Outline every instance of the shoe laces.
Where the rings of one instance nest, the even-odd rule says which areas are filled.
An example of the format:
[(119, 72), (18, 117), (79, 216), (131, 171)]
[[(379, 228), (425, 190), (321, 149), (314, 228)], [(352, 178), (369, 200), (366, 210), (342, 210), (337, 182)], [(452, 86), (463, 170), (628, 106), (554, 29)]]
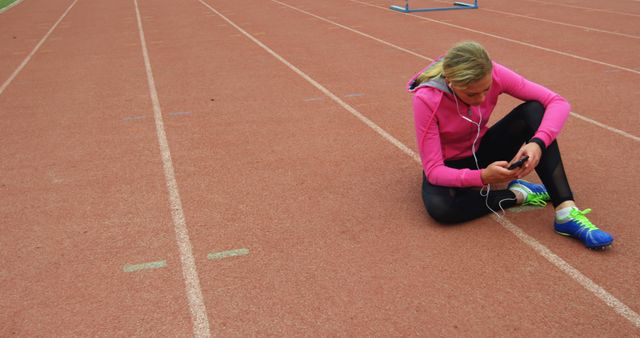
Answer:
[(577, 209), (573, 209), (570, 213), (570, 217), (574, 220), (581, 226), (589, 230), (589, 231), (594, 230), (599, 230), (585, 215), (591, 212), (590, 208), (581, 211)]
[(534, 192), (532, 191), (528, 193), (527, 198), (524, 204), (525, 205), (531, 205), (543, 207), (547, 205), (547, 200), (551, 199), (550, 198), (549, 194), (546, 192)]

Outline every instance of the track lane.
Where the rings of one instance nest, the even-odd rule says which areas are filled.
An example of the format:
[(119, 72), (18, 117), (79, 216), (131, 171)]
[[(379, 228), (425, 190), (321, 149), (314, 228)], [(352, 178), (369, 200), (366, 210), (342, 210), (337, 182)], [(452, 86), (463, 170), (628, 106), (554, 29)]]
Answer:
[[(526, 255), (530, 250), (492, 223), (474, 222), (462, 232), (426, 226), (416, 190), (415, 164), (375, 137), (353, 137), (372, 133), (353, 118), (346, 118), (342, 108), (319, 98), (318, 92), (277, 63), (209, 13), (190, 5), (168, 15), (164, 10), (144, 19), (156, 23), (151, 56), (160, 62), (161, 91), (172, 145), (178, 145), (178, 182), (185, 182), (188, 197), (187, 214), (198, 239), (196, 260), (203, 269), (216, 332), (235, 334), (282, 334), (283, 329), (294, 334), (367, 334), (421, 332), (448, 334), (516, 334), (543, 329), (542, 334), (566, 333), (554, 311), (548, 311), (553, 301), (567, 306), (563, 311), (579, 313), (585, 306), (591, 309), (603, 306), (585, 291), (570, 295), (561, 286), (575, 287), (562, 273), (548, 270), (546, 261)], [(133, 213), (129, 204), (96, 212), (96, 206), (80, 212), (67, 205), (102, 205), (100, 193), (118, 190), (116, 198), (130, 202), (132, 193), (155, 196), (163, 189), (161, 175), (143, 178), (144, 166), (156, 152), (151, 125), (138, 113), (122, 117), (122, 122), (142, 122), (127, 130), (135, 148), (126, 158), (119, 149), (102, 161), (83, 162), (89, 156), (73, 144), (85, 141), (83, 135), (123, 137), (88, 126), (94, 114), (81, 121), (45, 117), (44, 100), (36, 103), (40, 121), (11, 119), (12, 137), (20, 145), (25, 131), (36, 134), (48, 130), (29, 147), (40, 159), (12, 147), (6, 158), (16, 159), (3, 169), (17, 180), (1, 188), (11, 189), (10, 195), (26, 194), (16, 205), (32, 206), (35, 199), (61, 215), (79, 220), (93, 219), (106, 226), (125, 223), (141, 230), (158, 215), (138, 219), (140, 210), (162, 210), (167, 206), (151, 198), (136, 202)], [(85, 324), (123, 335), (157, 333), (183, 335), (191, 334), (181, 281), (176, 281), (177, 254), (167, 255), (170, 269), (154, 271), (153, 277), (168, 283), (160, 288), (144, 274), (133, 275), (136, 286), (128, 291), (122, 318), (108, 313), (107, 317), (120, 327), (110, 328), (87, 320), (74, 329), (63, 330), (63, 325), (80, 319), (62, 318), (61, 323), (43, 323), (64, 333), (92, 334)], [(62, 238), (63, 243), (72, 244), (98, 262), (106, 250), (115, 255), (105, 268), (104, 277), (133, 253), (142, 260), (153, 255), (141, 245), (156, 253), (175, 246), (172, 235), (157, 234), (149, 238), (129, 238), (127, 230), (114, 234), (112, 229), (99, 231), (99, 241), (122, 243), (117, 248), (100, 248), (73, 240), (82, 230), (95, 231), (63, 223), (55, 229), (64, 236), (49, 238), (45, 231), (24, 239), (26, 247), (15, 251), (27, 259), (42, 241), (49, 255), (75, 253), (49, 240)], [(37, 307), (21, 314), (11, 307), (13, 328), (22, 328), (19, 321), (57, 312), (44, 302), (62, 297), (61, 308), (77, 315), (81, 308), (101, 313), (100, 305), (117, 306), (109, 291), (47, 294), (46, 284), (27, 283), (24, 288), (39, 291), (26, 303)], [(325, 76), (330, 88), (341, 88), (340, 97), (359, 109), (387, 114), (385, 93), (393, 90), (384, 83), (387, 73), (368, 83), (379, 96), (374, 100), (321, 70), (307, 66), (317, 78)], [(119, 185), (95, 185), (103, 176), (88, 177), (75, 188), (84, 193), (82, 202), (62, 191), (37, 198), (16, 186), (43, 191), (89, 172), (101, 173), (109, 167), (106, 177), (131, 178), (130, 188), (120, 191)], [(44, 270), (58, 268), (56, 280), (71, 283), (72, 272), (58, 260), (51, 262), (41, 259), (23, 273), (30, 278), (41, 278)], [(139, 106), (146, 94), (122, 79), (131, 73), (111, 73), (127, 94), (115, 95), (127, 105)], [(206, 253), (240, 246), (251, 247), (251, 255), (213, 263), (205, 260)], [(20, 181), (19, 175), (42, 178), (42, 168), (25, 163), (53, 163), (68, 156), (69, 167), (50, 169), (46, 182)], [(5, 104), (30, 86), (31, 74), (26, 82), (18, 82), (4, 105), (17, 112), (34, 108), (23, 100)], [(566, 257), (579, 253), (581, 263), (593, 258), (558, 236), (552, 235), (546, 243), (568, 249)], [(604, 311), (590, 323), (595, 331), (621, 319)], [(60, 143), (58, 132), (46, 128), (61, 126), (86, 131)], [(167, 315), (160, 312), (130, 313), (128, 309), (155, 309), (162, 307), (174, 309), (175, 322), (163, 322)], [(83, 90), (98, 91), (108, 86), (71, 87), (69, 96), (84, 103)], [(290, 59), (315, 61), (302, 43)], [(264, 39), (273, 33), (246, 20), (255, 36)], [(60, 77), (67, 81), (86, 76), (92, 72), (80, 66), (81, 70)], [(34, 91), (53, 96), (56, 81), (49, 81)], [(527, 264), (513, 266), (503, 264), (504, 256), (514, 254)], [(473, 237), (476, 245), (507, 248), (476, 253), (468, 240)], [(63, 63), (51, 57), (46, 68), (38, 61), (33, 69), (41, 70)], [(72, 280), (81, 287), (91, 288), (97, 284), (86, 278)], [(22, 208), (5, 209), (13, 219), (22, 219)], [(125, 286), (132, 280), (126, 278), (99, 284)], [(163, 229), (171, 228), (168, 214), (158, 218)], [(535, 281), (540, 284), (519, 291), (511, 287)], [(169, 297), (162, 300), (142, 292), (151, 289)], [(449, 283), (450, 279), (475, 287), (462, 290)], [(218, 20), (206, 30), (193, 30), (193, 26)], [(594, 162), (589, 171), (598, 170), (597, 179), (605, 171)], [(88, 55), (92, 63), (106, 62), (104, 58)], [(35, 326), (25, 333), (37, 335), (42, 326)], [(385, 200), (368, 200), (362, 196), (385, 196)], [(83, 294), (103, 303), (81, 301)], [(633, 275), (615, 272), (624, 280), (632, 280)], [(351, 57), (349, 46), (342, 48), (346, 60)], [(246, 143), (254, 138), (262, 142), (262, 147)], [(79, 265), (96, 275), (88, 264), (81, 260)], [(307, 145), (310, 154), (291, 145)], [(82, 64), (82, 53), (69, 61)], [(505, 277), (496, 284), (491, 282), (496, 274)], [(442, 243), (427, 242), (424, 238), (438, 238)], [(310, 142), (305, 135), (313, 135), (318, 141)], [(231, 18), (240, 11), (226, 10)], [(488, 322), (498, 323), (497, 327), (482, 326)], [(349, 206), (349, 213), (335, 212)], [(604, 152), (601, 144), (589, 144)], [(39, 225), (50, 221), (42, 216)], [(401, 163), (391, 169), (387, 163)], [(552, 323), (541, 329), (538, 323)], [(629, 328), (623, 322), (617, 330)], [(458, 270), (467, 263), (467, 272)], [(538, 280), (543, 272), (548, 280)], [(217, 48), (202, 48), (211, 43)], [(450, 318), (465, 318), (453, 323)]]
[(28, 62), (31, 55), (36, 52), (39, 47), (46, 42), (48, 36), (56, 27), (56, 23), (64, 19), (64, 15), (73, 7), (74, 1), (59, 0), (53, 1), (40, 1), (36, 0), (21, 5), (19, 9), (15, 8), (10, 12), (3, 13), (0, 17), (2, 28), (0, 32), (0, 40), (3, 47), (0, 52), (0, 95), (15, 77)]
[(502, 13), (511, 13), (524, 16), (554, 21), (561, 25), (568, 24), (582, 26), (586, 31), (597, 29), (635, 36), (640, 35), (640, 28), (637, 22), (638, 18), (629, 16), (623, 16), (612, 13), (599, 13), (595, 16), (592, 10), (572, 10), (552, 5), (541, 6), (540, 4), (529, 3), (525, 1), (519, 1), (515, 7), (513, 2), (494, 0), (482, 2), (481, 10), (493, 11), (497, 10)]
[(536, 0), (524, 0), (524, 2), (544, 5), (547, 6), (567, 8), (593, 12), (599, 13), (607, 13), (616, 15), (619, 17), (623, 16), (640, 17), (640, 6), (635, 2), (628, 0), (613, 2), (607, 2), (605, 6), (601, 1), (593, 0), (586, 1), (578, 0), (574, 0), (566, 1), (561, 3), (555, 2)]
[[(161, 332), (173, 336), (190, 335), (192, 331), (162, 171), (162, 165), (156, 141), (132, 2), (105, 2), (79, 1), (67, 17), (68, 24), (53, 33), (44, 52), (36, 53), (28, 66), (0, 97), (2, 141), (0, 172), (0, 213), (2, 217), (1, 256), (4, 263), (0, 274), (2, 293), (0, 319), (2, 336), (93, 336), (106, 334), (128, 336)], [(126, 273), (125, 266), (164, 260), (167, 267)]]
[[(633, 55), (638, 51), (637, 44), (639, 39), (593, 31), (580, 28), (557, 26), (503, 14), (489, 11), (459, 11), (451, 13), (445, 11), (418, 15), (427, 18), (441, 21), (479, 31), (543, 47), (549, 49), (618, 67), (618, 69), (640, 75), (640, 64)], [(570, 15), (569, 11), (564, 11), (564, 15)], [(607, 46), (602, 48), (594, 48), (594, 46)], [(564, 34), (558, 34), (559, 28)]]

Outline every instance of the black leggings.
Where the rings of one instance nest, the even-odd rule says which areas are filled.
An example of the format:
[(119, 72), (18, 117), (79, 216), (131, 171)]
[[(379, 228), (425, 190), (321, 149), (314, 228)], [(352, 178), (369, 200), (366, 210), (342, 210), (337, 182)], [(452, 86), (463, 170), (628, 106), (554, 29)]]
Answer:
[[(476, 188), (457, 188), (432, 185), (423, 174), (422, 197), (427, 212), (437, 221), (443, 223), (458, 223), (474, 219), (492, 212), (486, 205), (497, 211), (511, 207), (516, 204), (515, 194), (509, 190), (491, 190), (488, 197), (480, 196), (480, 190)], [(538, 101), (528, 101), (518, 106), (506, 116), (491, 127), (483, 137), (476, 153), (480, 168), (485, 168), (493, 162), (502, 160), (509, 161), (514, 157), (522, 145), (533, 137), (541, 122), (544, 114), (544, 107)], [(544, 150), (540, 161), (535, 170), (550, 194), (553, 205), (556, 206), (565, 201), (574, 199), (563, 167), (559, 149), (556, 140)], [(468, 168), (477, 169), (473, 156), (462, 159), (444, 162), (446, 166), (458, 169)]]

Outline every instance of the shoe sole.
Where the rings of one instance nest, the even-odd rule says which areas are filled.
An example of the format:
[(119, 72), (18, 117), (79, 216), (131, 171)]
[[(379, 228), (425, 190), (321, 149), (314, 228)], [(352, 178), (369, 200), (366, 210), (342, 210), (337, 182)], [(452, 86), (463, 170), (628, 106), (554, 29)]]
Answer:
[(596, 251), (605, 251), (611, 248), (612, 246), (610, 243), (609, 245), (594, 247), (587, 247), (590, 249)]
[[(610, 248), (611, 248), (613, 240), (609, 241), (609, 242), (601, 244), (590, 246), (585, 244), (586, 247), (590, 249), (600, 251), (604, 251)], [(579, 240), (579, 239), (571, 235), (571, 234), (559, 232), (560, 231), (554, 231), (558, 234), (568, 237), (574, 238)]]

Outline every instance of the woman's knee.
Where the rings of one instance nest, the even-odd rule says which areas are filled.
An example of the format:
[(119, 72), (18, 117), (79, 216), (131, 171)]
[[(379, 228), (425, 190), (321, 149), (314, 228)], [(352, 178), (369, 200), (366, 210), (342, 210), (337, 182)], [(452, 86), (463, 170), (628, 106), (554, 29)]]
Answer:
[(443, 203), (444, 201), (437, 199), (425, 199), (424, 204), (425, 208), (430, 217), (439, 223), (446, 224), (454, 224), (460, 222), (459, 217), (459, 211), (455, 210), (449, 203)]
[(430, 184), (423, 173), (422, 196), (423, 203), (427, 213), (435, 220), (440, 223), (446, 224), (459, 223), (458, 216), (460, 214), (458, 209), (454, 207), (455, 203), (455, 192), (449, 188)]
[(524, 111), (526, 119), (530, 122), (528, 123), (537, 129), (540, 124), (543, 118), (545, 112), (545, 108), (541, 102), (537, 101), (527, 101), (521, 105)]
[(538, 129), (543, 119), (545, 108), (539, 101), (526, 101), (515, 108), (510, 115), (509, 123), (507, 123), (509, 132), (523, 137), (530, 138)]
[(523, 105), (528, 109), (533, 112), (543, 114), (545, 109), (543, 104), (540, 102), (536, 100), (529, 100), (531, 101), (527, 101), (522, 104)]

